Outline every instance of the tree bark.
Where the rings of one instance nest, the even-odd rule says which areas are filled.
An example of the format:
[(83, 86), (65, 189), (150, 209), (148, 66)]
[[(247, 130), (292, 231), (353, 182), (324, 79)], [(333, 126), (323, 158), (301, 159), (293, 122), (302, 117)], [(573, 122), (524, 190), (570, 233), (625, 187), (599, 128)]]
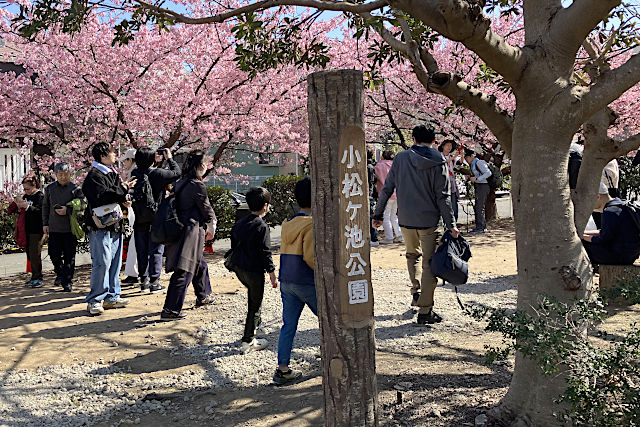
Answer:
[[(324, 412), (325, 426), (374, 426), (378, 424), (377, 403), (377, 389), (375, 371), (375, 344), (374, 337), (372, 293), (370, 293), (371, 303), (364, 322), (345, 322), (344, 288), (347, 279), (344, 273), (343, 244), (344, 224), (340, 224), (345, 215), (340, 210), (341, 194), (343, 187), (339, 169), (344, 152), (338, 148), (345, 129), (363, 128), (364, 122), (363, 105), (363, 79), (361, 71), (349, 70), (312, 73), (308, 80), (308, 108), (311, 168), (313, 196), (313, 215), (315, 242), (315, 277), (318, 300), (318, 313), (320, 326), (324, 397), (325, 401)], [(363, 227), (363, 237), (366, 241), (364, 259), (368, 261), (369, 249), (369, 227)], [(368, 195), (366, 173), (362, 180), (364, 194)], [(369, 208), (367, 198), (361, 209), (366, 209), (367, 225)], [(366, 153), (362, 138), (362, 160), (366, 163)]]
[[(515, 122), (512, 158), (512, 192), (517, 248), (518, 276), (518, 291), (517, 308), (532, 313), (540, 295), (554, 296), (560, 301), (569, 301), (587, 296), (593, 286), (593, 277), (590, 264), (577, 233), (573, 220), (573, 208), (565, 174), (572, 134), (558, 125), (558, 120), (549, 119), (539, 120), (540, 109), (532, 102), (528, 109), (520, 103), (521, 109)], [(534, 362), (518, 354), (509, 391), (499, 406), (491, 411), (489, 415), (511, 425), (551, 426), (560, 424), (553, 414), (561, 408), (552, 402), (567, 387), (563, 376), (545, 376)]]

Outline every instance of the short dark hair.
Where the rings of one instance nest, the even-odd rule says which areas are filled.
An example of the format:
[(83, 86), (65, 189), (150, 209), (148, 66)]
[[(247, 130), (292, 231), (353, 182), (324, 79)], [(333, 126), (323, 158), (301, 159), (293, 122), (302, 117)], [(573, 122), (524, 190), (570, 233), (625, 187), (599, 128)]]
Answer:
[(27, 175), (25, 176), (24, 176), (21, 182), (22, 184), (26, 184), (37, 189), (41, 188), (40, 187), (40, 181), (36, 176), (32, 175)]
[(464, 157), (470, 157), (476, 154), (473, 150), (466, 148), (464, 150)]
[(262, 187), (251, 187), (245, 196), (249, 208), (252, 212), (256, 212), (262, 210), (265, 204), (270, 203), (271, 199), (271, 195), (268, 190)]
[(135, 159), (136, 166), (139, 170), (143, 171), (147, 169), (153, 165), (155, 161), (155, 152), (151, 147), (145, 146), (137, 149), (134, 159)]
[(197, 178), (197, 170), (200, 165), (203, 164), (205, 155), (204, 151), (199, 149), (195, 149), (190, 151), (187, 155), (182, 168), (182, 177), (187, 178)]
[(382, 158), (385, 160), (393, 160), (395, 156), (395, 154), (390, 150), (384, 150), (382, 154)]
[(101, 142), (96, 144), (92, 147), (92, 155), (96, 162), (101, 162), (102, 158), (105, 157), (109, 154), (114, 151), (114, 149), (111, 144), (105, 142)]
[(435, 139), (435, 133), (434, 129), (430, 126), (423, 125), (419, 125), (414, 127), (412, 131), (412, 135), (418, 143), (432, 143)]
[(305, 177), (297, 182), (295, 186), (294, 193), (296, 201), (300, 208), (311, 208), (312, 191), (311, 184), (311, 180), (309, 177)]

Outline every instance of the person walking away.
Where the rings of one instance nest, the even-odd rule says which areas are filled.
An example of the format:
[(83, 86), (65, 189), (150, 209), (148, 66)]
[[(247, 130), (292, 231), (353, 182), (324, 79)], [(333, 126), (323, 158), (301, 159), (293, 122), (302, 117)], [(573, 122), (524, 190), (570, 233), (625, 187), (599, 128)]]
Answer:
[(278, 340), (277, 365), (273, 380), (276, 385), (284, 385), (301, 377), (302, 373), (289, 367), (293, 342), (297, 329), (298, 321), (306, 304), (317, 317), (317, 300), (314, 276), (314, 243), (313, 226), (311, 214), (311, 180), (307, 177), (297, 182), (294, 191), (296, 201), (301, 211), (282, 224), (281, 233), (282, 238), (279, 275), (281, 296), (283, 305), (283, 323)]
[(42, 210), (44, 195), (40, 188), (40, 182), (37, 177), (30, 175), (23, 178), (22, 183), (24, 194), (22, 198), (16, 201), (18, 208), (26, 210), (25, 217), (25, 228), (27, 239), (27, 249), (26, 247), (27, 258), (31, 266), (31, 278), (26, 284), (27, 287), (38, 288), (43, 286), (43, 282), (41, 253), (44, 239), (42, 220)]
[(132, 176), (137, 179), (137, 184), (134, 188), (133, 197), (134, 198), (132, 207), (135, 212), (134, 234), (137, 254), (139, 275), (142, 292), (158, 293), (165, 289), (158, 283), (161, 275), (164, 245), (151, 241), (151, 225), (157, 207), (164, 197), (166, 186), (180, 179), (181, 169), (172, 157), (171, 152), (167, 149), (161, 150), (168, 165), (168, 169), (153, 167), (157, 153), (149, 147), (141, 147), (135, 154), (136, 169), (132, 172)]
[(248, 307), (241, 347), (243, 353), (260, 350), (267, 346), (267, 340), (260, 338), (256, 338), (256, 329), (260, 330), (261, 322), (260, 312), (264, 293), (265, 281), (264, 272), (269, 273), (271, 283), (273, 288), (277, 288), (278, 284), (275, 274), (275, 268), (272, 258), (269, 227), (263, 219), (264, 215), (269, 212), (270, 193), (262, 187), (252, 187), (246, 194), (246, 201), (251, 213), (237, 221), (231, 230), (231, 261), (235, 268), (236, 276), (248, 291)]
[[(370, 213), (371, 220), (373, 216), (373, 207), (375, 202), (378, 198), (378, 193), (376, 183), (377, 183), (377, 179), (375, 171), (375, 167), (376, 165), (374, 153), (372, 150), (367, 150), (367, 174), (369, 191)], [(370, 243), (371, 247), (376, 247), (380, 244), (377, 231), (371, 224), (370, 227)]]
[[(138, 284), (138, 264), (134, 233), (132, 232), (129, 238), (127, 246), (127, 253), (124, 272), (126, 277), (120, 283), (133, 284)], [(123, 177), (124, 181), (129, 181), (132, 177), (132, 173), (136, 166), (135, 161), (136, 149), (128, 149), (123, 156), (119, 159), (123, 166)], [(132, 206), (127, 209), (127, 219), (131, 228), (133, 228), (135, 221), (135, 214)]]
[(113, 166), (116, 161), (116, 155), (112, 146), (104, 141), (92, 146), (93, 163), (82, 185), (82, 191), (88, 202), (84, 217), (89, 233), (90, 250), (92, 262), (90, 282), (91, 290), (84, 300), (88, 303), (87, 310), (91, 315), (101, 315), (105, 309), (110, 309), (126, 307), (130, 301), (121, 297), (121, 291), (119, 276), (122, 260), (123, 226), (121, 220), (102, 228), (98, 227), (93, 217), (93, 209), (116, 203), (125, 209), (131, 206), (128, 196), (128, 192), (135, 184), (135, 179), (123, 183)]
[[(442, 321), (442, 317), (434, 311), (434, 295), (438, 279), (430, 271), (429, 261), (435, 252), (438, 239), (437, 227), (441, 217), (455, 239), (460, 234), (456, 226), (451, 204), (450, 185), (446, 163), (442, 154), (433, 148), (435, 137), (434, 129), (421, 124), (412, 130), (414, 144), (411, 148), (397, 154), (387, 176), (375, 209), (373, 226), (381, 227), (386, 206), (394, 191), (397, 191), (398, 217), (406, 248), (407, 267), (412, 286), (412, 306), (418, 306), (417, 324), (430, 324)], [(422, 257), (422, 272), (418, 263)]]
[(57, 179), (45, 188), (42, 215), (43, 233), (48, 236), (48, 252), (56, 275), (54, 286), (61, 286), (66, 293), (72, 291), (75, 268), (75, 260), (77, 245), (77, 239), (71, 229), (71, 217), (73, 209), (66, 205), (75, 199), (84, 199), (81, 189), (71, 181), (71, 170), (69, 164), (62, 162), (54, 164), (54, 173)]
[(468, 149), (464, 149), (464, 157), (465, 161), (470, 167), (473, 175), (469, 179), (474, 183), (475, 197), (474, 205), (475, 221), (475, 226), (470, 233), (482, 233), (486, 232), (486, 201), (490, 191), (490, 187), (486, 179), (491, 176), (491, 172), (485, 161), (477, 158), (475, 151)]
[(205, 153), (201, 150), (192, 150), (186, 157), (182, 170), (182, 177), (174, 187), (178, 217), (185, 227), (180, 240), (166, 246), (166, 272), (172, 272), (164, 304), (160, 317), (165, 321), (184, 319), (186, 315), (182, 310), (188, 286), (192, 282), (196, 296), (196, 307), (212, 304), (214, 300), (211, 289), (208, 265), (204, 257), (204, 244), (206, 240), (213, 239), (217, 221), (207, 195), (206, 188), (202, 181), (207, 169), (205, 161)]
[(458, 202), (460, 195), (455, 175), (455, 168), (456, 162), (460, 160), (460, 155), (463, 148), (462, 146), (458, 147), (456, 141), (449, 139), (442, 142), (438, 148), (445, 158), (450, 181), (451, 197), (451, 202), (454, 214), (455, 220), (458, 221), (458, 212), (459, 214)]
[(640, 255), (640, 232), (633, 219), (628, 207), (624, 206), (625, 202), (618, 198), (611, 197), (608, 186), (601, 182), (596, 207), (602, 211), (602, 225), (599, 230), (591, 231), (585, 231), (582, 241), (590, 260), (593, 265), (632, 265)]
[[(400, 243), (404, 242), (398, 221), (397, 212), (397, 203), (396, 192), (394, 192), (388, 201), (384, 212), (383, 227), (385, 238), (379, 242), (383, 244)], [(380, 194), (384, 185), (385, 181), (393, 162), (394, 154), (391, 150), (387, 150), (382, 152), (382, 159), (376, 164), (375, 169), (377, 193)]]

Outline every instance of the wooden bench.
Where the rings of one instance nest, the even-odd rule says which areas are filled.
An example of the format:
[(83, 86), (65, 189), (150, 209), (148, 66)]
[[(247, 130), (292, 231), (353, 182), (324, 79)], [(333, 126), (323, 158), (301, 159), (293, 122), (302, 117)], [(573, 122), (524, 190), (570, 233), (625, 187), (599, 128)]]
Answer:
[(640, 264), (638, 263), (631, 265), (599, 265), (599, 275), (600, 273), (599, 282), (600, 288), (610, 288), (615, 286), (620, 282), (627, 282), (636, 279), (640, 279)]

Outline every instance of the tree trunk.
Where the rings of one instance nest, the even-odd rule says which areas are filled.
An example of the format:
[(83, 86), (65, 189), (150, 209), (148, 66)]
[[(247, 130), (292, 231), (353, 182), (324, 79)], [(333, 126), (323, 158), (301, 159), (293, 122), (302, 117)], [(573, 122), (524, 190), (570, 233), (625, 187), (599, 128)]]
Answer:
[(493, 221), (497, 219), (497, 211), (496, 198), (495, 189), (491, 189), (487, 197), (485, 204), (485, 214), (487, 223)]
[[(528, 111), (520, 105), (515, 124), (512, 155), (512, 192), (517, 248), (518, 276), (518, 291), (517, 308), (532, 313), (540, 296), (545, 294), (566, 302), (586, 296), (591, 289), (593, 282), (591, 266), (577, 234), (573, 219), (573, 210), (566, 176), (568, 149), (572, 135), (559, 124), (560, 120), (540, 119), (541, 112), (533, 107)], [(507, 394), (498, 407), (491, 411), (490, 416), (515, 425), (553, 426), (559, 424), (553, 413), (561, 408), (552, 402), (567, 387), (563, 376), (545, 376), (534, 362), (518, 354), (516, 358), (514, 374)], [(565, 140), (567, 150), (559, 148)], [(544, 127), (540, 123), (551, 123)]]
[[(311, 73), (308, 80), (308, 108), (311, 168), (313, 195), (313, 215), (315, 242), (315, 277), (318, 300), (318, 311), (320, 327), (324, 396), (325, 400), (324, 417), (326, 426), (374, 426), (378, 424), (377, 405), (377, 389), (375, 371), (375, 348), (373, 318), (373, 296), (370, 281), (369, 210), (363, 125), (363, 78), (361, 72), (352, 70)], [(364, 245), (357, 251), (363, 262), (368, 298), (363, 304), (350, 300), (346, 289), (352, 285), (353, 274), (347, 275), (345, 267), (350, 258), (345, 249), (345, 225), (359, 224)], [(350, 172), (358, 171), (361, 177), (363, 194), (355, 196), (358, 204), (362, 205), (354, 219), (344, 212), (343, 179), (345, 172), (345, 156), (350, 145), (360, 153), (360, 162), (355, 162)]]

